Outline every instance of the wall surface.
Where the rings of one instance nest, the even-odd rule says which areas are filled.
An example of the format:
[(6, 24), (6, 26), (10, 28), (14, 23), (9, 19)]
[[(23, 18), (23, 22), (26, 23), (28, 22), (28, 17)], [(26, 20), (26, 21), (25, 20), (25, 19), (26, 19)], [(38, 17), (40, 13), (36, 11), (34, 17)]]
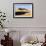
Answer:
[[(20, 37), (28, 33), (30, 35), (32, 32), (33, 30), (33, 32), (36, 31), (35, 33), (37, 33), (38, 30), (38, 32), (42, 31), (45, 31), (45, 32), (41, 32), (44, 33), (46, 33), (46, 11), (46, 7), (45, 3), (46, 5), (46, 0), (0, 0), (0, 10), (4, 12), (5, 12), (7, 17), (6, 16), (7, 19), (4, 24), (5, 27), (9, 27), (7, 28), (12, 30), (10, 31), (21, 31), (19, 33), (21, 34), (18, 34), (14, 32), (14, 33), (15, 34), (11, 35), (11, 38), (12, 36), (15, 41), (14, 42), (14, 46), (15, 46), (15, 42), (17, 42), (16, 45), (17, 46), (21, 45), (19, 44), (21, 43), (15, 40), (18, 39), (16, 40), (20, 39), (18, 37), (22, 38)], [(13, 3), (33, 3), (33, 18), (13, 18)], [(15, 39), (14, 36), (12, 35), (16, 34), (15, 35)], [(0, 30), (1, 31), (2, 31), (1, 27)], [(2, 37), (1, 35), (0, 37)], [(0, 34), (1, 34), (1, 33), (0, 32)]]
[[(6, 13), (7, 19), (4, 25), (6, 27), (46, 27), (46, 20), (45, 22), (46, 18), (46, 7), (45, 3), (46, 5), (46, 0), (0, 0), (0, 10)], [(33, 14), (34, 18), (13, 18), (13, 3), (33, 3)]]

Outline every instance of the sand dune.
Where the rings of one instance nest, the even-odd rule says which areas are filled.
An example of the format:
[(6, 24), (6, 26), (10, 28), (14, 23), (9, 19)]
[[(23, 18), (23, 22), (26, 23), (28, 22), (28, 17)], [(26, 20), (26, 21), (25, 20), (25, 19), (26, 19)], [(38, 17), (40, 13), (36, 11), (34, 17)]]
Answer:
[(30, 9), (24, 10), (26, 9), (22, 10), (16, 9), (16, 12), (29, 12), (21, 15), (16, 15), (17, 18), (17, 16), (22, 17), (32, 17), (32, 10)]

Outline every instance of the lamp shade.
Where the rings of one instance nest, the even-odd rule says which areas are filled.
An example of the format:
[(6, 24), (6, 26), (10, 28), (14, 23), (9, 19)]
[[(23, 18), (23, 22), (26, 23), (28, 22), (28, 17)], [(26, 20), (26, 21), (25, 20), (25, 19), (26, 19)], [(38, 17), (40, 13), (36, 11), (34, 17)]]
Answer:
[(8, 33), (11, 31), (9, 29), (5, 29), (5, 32)]

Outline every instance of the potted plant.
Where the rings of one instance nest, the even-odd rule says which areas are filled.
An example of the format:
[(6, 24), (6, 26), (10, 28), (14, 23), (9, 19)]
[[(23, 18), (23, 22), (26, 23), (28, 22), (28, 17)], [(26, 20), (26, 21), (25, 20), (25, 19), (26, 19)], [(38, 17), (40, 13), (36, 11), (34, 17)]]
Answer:
[(5, 13), (0, 11), (0, 25), (2, 29), (3, 27), (4, 24), (3, 24), (6, 19), (6, 17)]

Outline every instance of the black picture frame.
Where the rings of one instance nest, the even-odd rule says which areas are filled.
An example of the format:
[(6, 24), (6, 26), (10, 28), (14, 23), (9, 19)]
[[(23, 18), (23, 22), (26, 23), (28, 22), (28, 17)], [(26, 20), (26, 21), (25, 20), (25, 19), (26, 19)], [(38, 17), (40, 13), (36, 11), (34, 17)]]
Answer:
[[(33, 18), (33, 3), (13, 3), (13, 18)], [(21, 15), (20, 16), (15, 14), (15, 12), (18, 13), (15, 11), (16, 10), (16, 4), (18, 4), (18, 5), (20, 4), (20, 5), (25, 5), (26, 4), (26, 5), (31, 5), (32, 8), (31, 10), (32, 10), (32, 13), (31, 12), (32, 16), (27, 16), (25, 15), (25, 16), (21, 16)], [(20, 9), (23, 10), (23, 9)], [(21, 7), (19, 6), (19, 7)], [(24, 14), (23, 15), (24, 15)], [(30, 15), (30, 14), (29, 15)]]

